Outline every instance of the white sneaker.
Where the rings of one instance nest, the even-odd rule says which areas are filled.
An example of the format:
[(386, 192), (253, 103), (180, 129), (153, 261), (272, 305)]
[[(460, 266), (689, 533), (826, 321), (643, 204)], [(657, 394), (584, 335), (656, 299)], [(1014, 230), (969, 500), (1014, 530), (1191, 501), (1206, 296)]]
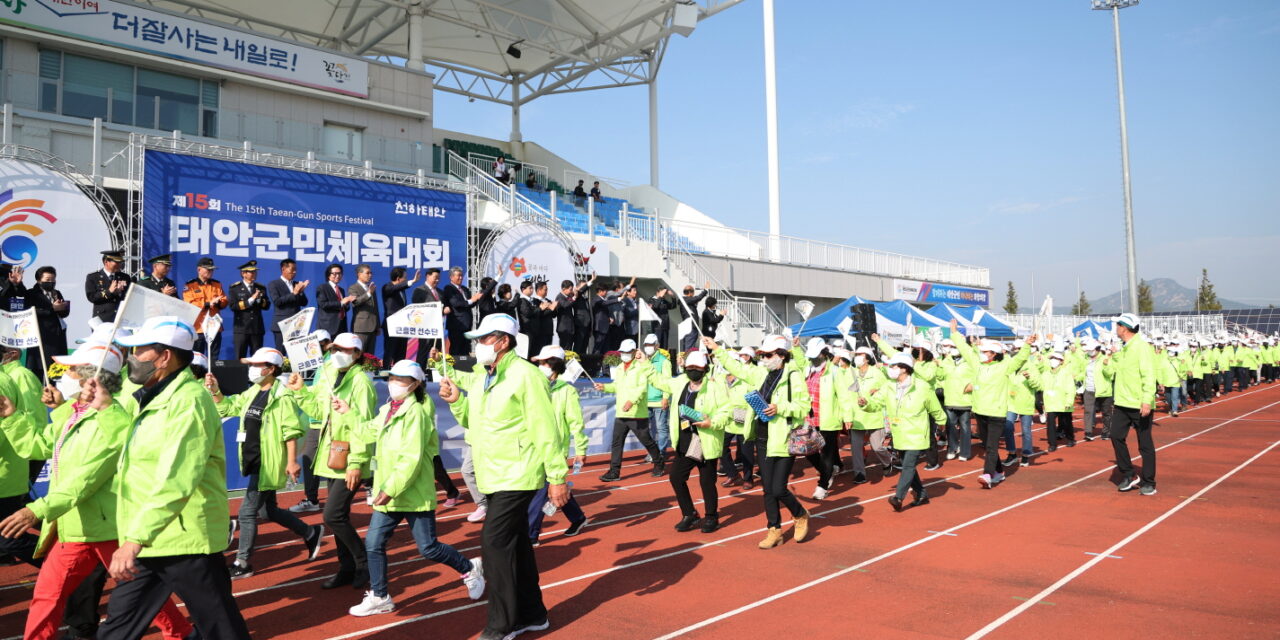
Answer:
[(349, 614), (358, 617), (362, 617), (379, 614), (388, 613), (394, 610), (395, 606), (390, 596), (378, 597), (371, 591), (366, 591), (363, 601), (358, 605), (354, 606), (349, 609)]
[(541, 622), (529, 624), (518, 627), (514, 630), (503, 637), (503, 640), (512, 640), (526, 631), (541, 631), (549, 628), (549, 623), (546, 619)]
[(486, 511), (485, 507), (482, 506), (478, 508), (466, 518), (468, 522), (480, 522), (485, 519)]
[(462, 579), (467, 588), (469, 597), (473, 600), (478, 600), (483, 597), (486, 584), (483, 573), (482, 562), (480, 558), (471, 559), (471, 571), (463, 575)]
[(992, 478), (993, 484), (997, 484), (1003, 482), (1005, 479), (1005, 473), (996, 473)]
[(956, 459), (957, 455), (956, 453), (950, 452), (946, 455), (946, 460), (952, 460)]
[(816, 500), (820, 500), (825, 499), (828, 495), (828, 490), (820, 486), (815, 488), (812, 498)]
[(986, 488), (991, 488), (994, 484), (993, 480), (991, 476), (987, 474), (983, 474), (978, 477), (979, 482)]

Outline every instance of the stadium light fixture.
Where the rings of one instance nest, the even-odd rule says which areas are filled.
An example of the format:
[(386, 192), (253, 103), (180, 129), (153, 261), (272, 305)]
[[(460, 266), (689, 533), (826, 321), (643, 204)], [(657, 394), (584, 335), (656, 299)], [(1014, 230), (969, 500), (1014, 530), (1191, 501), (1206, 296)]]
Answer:
[(522, 51), (515, 46), (525, 40), (522, 39), (512, 43), (506, 50), (506, 54), (518, 59), (522, 56)]
[(1122, 172), (1124, 196), (1125, 218), (1126, 264), (1128, 287), (1128, 310), (1136, 313), (1138, 309), (1138, 287), (1133, 225), (1132, 198), (1130, 176), (1126, 110), (1119, 16), (1119, 10), (1137, 5), (1140, 0), (1093, 0), (1092, 5), (1093, 10), (1107, 10), (1112, 12), (1120, 124)]

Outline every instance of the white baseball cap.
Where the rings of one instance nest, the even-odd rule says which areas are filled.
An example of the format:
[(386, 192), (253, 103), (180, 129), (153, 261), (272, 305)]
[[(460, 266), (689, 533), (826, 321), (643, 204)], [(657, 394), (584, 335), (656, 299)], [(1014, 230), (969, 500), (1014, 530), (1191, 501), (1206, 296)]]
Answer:
[(887, 363), (888, 366), (893, 366), (897, 365), (911, 367), (914, 371), (914, 360), (910, 354), (900, 352), (889, 359)]
[(271, 348), (264, 347), (258, 349), (250, 358), (243, 358), (239, 361), (244, 364), (268, 364), (282, 367), (284, 360), (283, 356), (278, 350)]
[(684, 364), (685, 368), (696, 367), (706, 368), (708, 366), (708, 362), (706, 354), (700, 351), (692, 351), (686, 355)]
[(1136, 331), (1140, 325), (1140, 321), (1137, 315), (1132, 313), (1124, 313), (1119, 316), (1115, 317), (1113, 321), (1117, 324)]
[(940, 343), (941, 346), (945, 346), (952, 347), (956, 346), (953, 340), (949, 338), (944, 338)]
[(101, 368), (112, 373), (117, 373), (121, 370), (124, 358), (122, 353), (117, 347), (100, 344), (88, 344), (77, 349), (70, 355), (52, 357), (53, 361), (69, 367), (83, 365), (89, 365), (98, 366), (101, 362)]
[(410, 377), (420, 382), (424, 380), (425, 376), (422, 368), (416, 361), (404, 359), (396, 362), (389, 371), (389, 375), (394, 376)]
[(766, 335), (762, 340), (760, 347), (756, 350), (759, 352), (765, 352), (786, 351), (789, 347), (789, 343), (788, 339), (781, 335)]
[(827, 343), (821, 338), (816, 337), (810, 339), (807, 344), (806, 351), (806, 358), (815, 358), (820, 356), (822, 352), (828, 349)]
[(1055, 359), (1059, 361), (1064, 361), (1064, 354), (1059, 351), (1055, 351), (1049, 355), (1049, 360), (1054, 360)]
[(204, 353), (198, 352), (193, 352), (192, 366), (198, 366), (203, 367), (207, 370), (209, 367), (209, 362)]
[(148, 319), (141, 328), (128, 337), (120, 337), (118, 333), (116, 343), (128, 347), (136, 347), (160, 344), (179, 350), (191, 350), (196, 338), (195, 329), (185, 321), (175, 316), (156, 316)]
[(467, 339), (475, 339), (482, 338), (494, 333), (503, 333), (513, 337), (518, 333), (516, 320), (511, 316), (507, 314), (498, 313), (485, 316), (477, 329), (464, 334)]
[(987, 340), (982, 340), (979, 346), (979, 350), (981, 351), (997, 353), (1003, 353), (1003, 346), (997, 341), (986, 339)]
[(754, 359), (756, 353), (754, 349), (748, 346), (745, 346), (738, 350), (737, 355), (740, 357), (746, 356), (749, 359)]
[(636, 350), (637, 346), (635, 340), (631, 339), (626, 339), (621, 342), (619, 347), (619, 351), (623, 353), (628, 353)]
[(859, 354), (865, 355), (869, 358), (873, 360), (875, 359), (875, 353), (873, 349), (867, 346), (863, 346), (856, 349), (854, 353)]
[(562, 347), (555, 345), (545, 345), (538, 355), (530, 360), (539, 361), (554, 358), (562, 360), (566, 359), (565, 351)]
[(363, 342), (360, 337), (353, 333), (341, 333), (331, 342), (334, 346), (346, 349), (355, 349), (363, 351)]
[(657, 345), (659, 341), (656, 335), (651, 333), (647, 335), (644, 339), (644, 344), (647, 345), (654, 344), (652, 345)]
[[(75, 344), (106, 344), (111, 338), (115, 324), (108, 322), (100, 324), (94, 328), (90, 336), (83, 338), (79, 338), (75, 340)], [(131, 335), (131, 330), (122, 327), (114, 333), (117, 341), (121, 338)]]
[(842, 348), (834, 348), (833, 353), (834, 357), (839, 359), (843, 359), (847, 361), (852, 361), (852, 354), (849, 350)]
[(332, 335), (326, 330), (322, 329), (318, 329), (312, 334), (320, 341), (332, 341)]

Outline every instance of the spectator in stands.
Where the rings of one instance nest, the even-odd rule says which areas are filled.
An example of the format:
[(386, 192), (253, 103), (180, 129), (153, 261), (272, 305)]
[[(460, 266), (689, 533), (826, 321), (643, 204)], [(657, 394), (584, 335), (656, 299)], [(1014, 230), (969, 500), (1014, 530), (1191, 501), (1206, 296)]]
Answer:
[(495, 163), (493, 172), (496, 179), (504, 184), (509, 184), (511, 179), (509, 170), (502, 157), (498, 157)]
[(533, 191), (542, 191), (542, 190), (537, 180), (536, 175), (531, 171), (527, 176), (525, 182), (525, 187)]
[(600, 185), (599, 181), (594, 181), (592, 189), (590, 191), (590, 197), (594, 200), (598, 202), (603, 202), (603, 198), (602, 193), (600, 189)]
[(701, 315), (702, 330), (704, 335), (712, 338), (716, 338), (716, 327), (723, 321), (724, 311), (717, 309), (717, 299), (708, 297), (706, 300), (705, 305)]
[(588, 194), (585, 189), (583, 180), (579, 180), (573, 191), (573, 196), (575, 201), (575, 205), (579, 207), (585, 207), (586, 203), (585, 200)]

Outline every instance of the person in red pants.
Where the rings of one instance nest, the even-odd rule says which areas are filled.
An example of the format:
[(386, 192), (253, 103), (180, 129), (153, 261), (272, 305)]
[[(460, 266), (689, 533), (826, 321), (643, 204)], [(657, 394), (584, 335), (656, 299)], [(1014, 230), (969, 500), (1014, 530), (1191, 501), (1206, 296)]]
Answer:
[[(120, 391), (122, 356), (117, 348), (89, 343), (69, 356), (54, 356), (55, 361), (71, 367), (54, 388), (45, 388), (44, 402), (54, 408), (48, 424), (36, 426), (20, 415), (15, 416), (13, 399), (0, 396), (0, 427), (22, 456), (52, 461), (48, 493), (0, 522), (0, 536), (13, 537), (44, 521), (35, 556), (44, 556), (27, 617), (24, 640), (55, 639), (69, 596), (100, 564), (108, 566), (117, 549), (116, 494), (111, 485), (127, 431), (132, 423), (131, 413), (112, 396)], [(192, 627), (169, 598), (154, 620), (167, 640), (180, 640), (194, 634)]]

